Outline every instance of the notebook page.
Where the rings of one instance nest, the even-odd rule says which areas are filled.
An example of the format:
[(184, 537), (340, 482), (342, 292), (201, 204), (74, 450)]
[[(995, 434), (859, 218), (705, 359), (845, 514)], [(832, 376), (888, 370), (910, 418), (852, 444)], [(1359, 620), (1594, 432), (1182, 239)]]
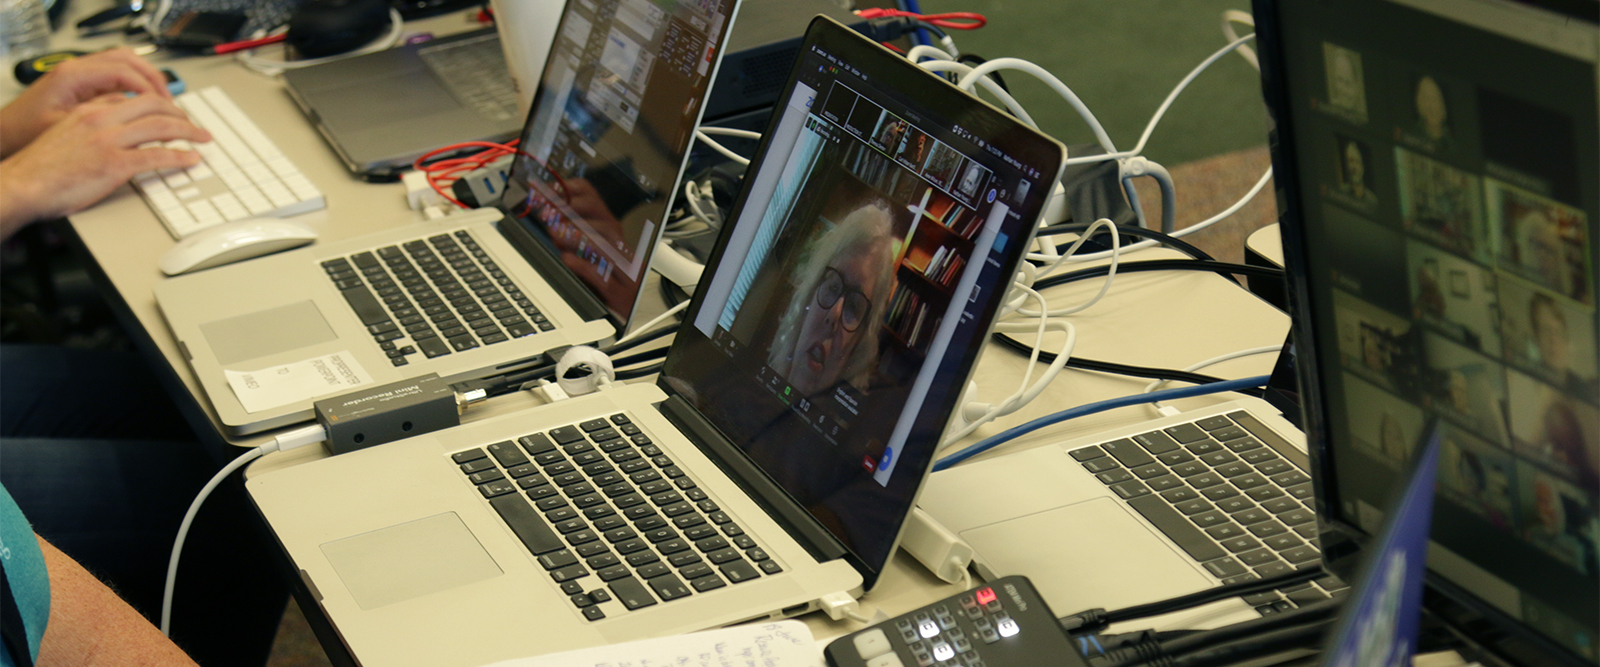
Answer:
[(717, 630), (583, 649), (562, 653), (497, 662), (489, 667), (824, 667), (824, 659), (808, 628), (801, 622), (790, 620), (771, 623), (739, 626)]

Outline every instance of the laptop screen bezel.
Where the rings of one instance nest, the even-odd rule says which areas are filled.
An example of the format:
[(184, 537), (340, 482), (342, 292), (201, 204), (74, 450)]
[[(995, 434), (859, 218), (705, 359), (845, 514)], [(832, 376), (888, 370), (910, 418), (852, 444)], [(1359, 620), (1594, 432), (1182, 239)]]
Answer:
[[(980, 117), (998, 126), (1019, 128), (1035, 135), (1040, 141), (1029, 148), (1033, 154), (1018, 158), (1027, 164), (1048, 164), (1053, 172), (1040, 174), (1039, 183), (1058, 182), (1067, 149), (1054, 139), (1033, 131), (989, 104), (958, 89), (946, 81), (913, 66), (896, 55), (828, 17), (820, 15), (814, 19), (800, 51), (802, 55), (778, 99), (784, 105), (795, 93), (805, 57), (815, 46), (881, 79), (887, 73), (894, 75), (890, 84), (910, 93), (937, 100), (937, 104), (927, 104), (952, 119), (965, 114)], [(712, 284), (710, 269), (698, 286), (683, 320), (686, 324), (675, 338), (665, 366), (656, 384), (665, 392), (694, 406), (692, 386), (688, 391), (674, 383), (679, 373), (712, 345), (693, 325)], [(853, 550), (846, 550), (844, 559), (860, 572), (868, 591), (875, 585), (898, 545), (899, 529), (882, 560), (868, 563)], [(770, 119), (751, 165), (763, 165), (773, 147), (772, 139), (784, 114), (780, 107)], [(931, 450), (925, 461), (914, 461), (911, 454), (904, 455), (904, 463), (915, 463), (907, 471), (896, 471), (894, 484), (913, 471), (918, 492), (934, 461)], [(967, 354), (965, 376), (951, 380), (953, 386), (964, 386), (975, 370), (983, 344), (966, 351), (949, 350), (942, 363), (949, 364), (956, 354)], [(1027, 238), (1011, 238), (1015, 248), (1027, 248), (1044, 208), (1042, 195), (1032, 209), (1020, 211), (1027, 222)], [(728, 224), (720, 233), (706, 266), (715, 267), (728, 248), (735, 224)], [(747, 178), (726, 220), (739, 221), (750, 197), (753, 172)], [(987, 341), (1002, 299), (990, 301), (981, 334), (974, 340)], [(1005, 275), (1013, 275), (1023, 259), (1020, 251), (1008, 250), (1010, 264), (1003, 269)], [(713, 424), (722, 440), (732, 442), (725, 430)], [(917, 497), (913, 491), (905, 509), (907, 516)], [(953, 415), (953, 404), (942, 407), (941, 414)], [(858, 60), (848, 60), (850, 55), (871, 55)], [(779, 484), (767, 475), (772, 487)], [(1039, 186), (1047, 194), (1048, 186)], [(904, 527), (904, 518), (897, 525)]]
[[(1325, 368), (1313, 320), (1316, 301), (1312, 296), (1308, 266), (1313, 249), (1304, 228), (1302, 182), (1292, 99), (1285, 69), (1285, 47), (1278, 0), (1253, 0), (1263, 93), (1274, 126), (1269, 137), (1274, 185), (1285, 260), (1287, 295), (1292, 322), (1291, 339), (1295, 350), (1306, 441), (1310, 459), (1323, 564), (1338, 575), (1352, 580), (1362, 552), (1372, 546), (1373, 536), (1343, 513), (1339, 481), (1333, 461), (1335, 454), (1329, 435), (1330, 397), (1322, 388), (1340, 374), (1338, 368)], [(1435, 596), (1429, 605), (1447, 605), (1466, 611), (1470, 622), (1490, 621), (1505, 635), (1475, 637), (1503, 654), (1546, 659), (1559, 655), (1560, 664), (1594, 667), (1563, 647), (1431, 569), (1427, 572), (1427, 586), (1448, 596), (1448, 602)], [(1583, 12), (1567, 13), (1571, 21), (1593, 23)]]
[[(561, 255), (548, 239), (531, 230), (537, 224), (520, 222), (512, 209), (516, 202), (510, 201), (511, 187), (504, 190), (505, 195), (493, 205), (504, 215), (497, 225), (501, 232), (554, 284), (586, 320), (604, 318), (619, 335), (625, 332), (639, 308), (652, 267), (655, 249), (665, 230), (666, 220), (677, 200), (689, 162), (694, 139), (691, 132), (690, 137), (681, 149), (675, 179), (663, 198), (663, 219), (655, 225), (648, 241), (640, 245), (640, 278), (625, 315), (608, 305), (595, 286), (581, 279), (562, 262)], [(732, 0), (719, 40), (712, 51), (712, 65), (704, 77), (704, 87), (694, 113), (694, 129), (700, 125), (721, 66), (726, 48), (744, 0)], [(567, 2), (555, 31), (525, 120), (515, 137), (526, 137), (533, 128), (540, 109), (540, 101), (549, 89), (541, 83), (554, 65), (562, 31), (573, 11), (571, 2)], [(518, 154), (508, 175), (508, 179), (519, 174), (515, 167), (522, 160)], [(556, 111), (565, 118), (565, 108)]]

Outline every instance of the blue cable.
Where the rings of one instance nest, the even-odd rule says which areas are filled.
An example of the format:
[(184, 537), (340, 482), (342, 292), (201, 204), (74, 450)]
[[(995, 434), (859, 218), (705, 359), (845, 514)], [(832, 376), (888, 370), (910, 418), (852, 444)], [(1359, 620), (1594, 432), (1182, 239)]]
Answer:
[(1246, 388), (1265, 386), (1269, 376), (1263, 375), (1200, 385), (1163, 390), (1123, 397), (1082, 405), (1039, 418), (1018, 426), (1013, 427), (936, 461), (933, 467), (935, 472), (949, 468), (967, 459), (1012, 439), (1041, 428), (1071, 419), (1123, 407), (1238, 390)]
[[(921, 15), (922, 13), (920, 6), (919, 0), (897, 0), (901, 10)], [(931, 45), (932, 41), (924, 28), (918, 27), (913, 33), (913, 41), (918, 45)]]

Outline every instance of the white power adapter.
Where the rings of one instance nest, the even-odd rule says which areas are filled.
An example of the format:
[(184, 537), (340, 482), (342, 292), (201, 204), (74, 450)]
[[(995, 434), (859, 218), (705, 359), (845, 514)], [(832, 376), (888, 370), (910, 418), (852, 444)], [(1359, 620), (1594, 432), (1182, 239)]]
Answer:
[(965, 572), (972, 560), (974, 552), (970, 546), (917, 506), (909, 515), (900, 542), (900, 547), (915, 558), (937, 577), (948, 583), (960, 583), (966, 579)]

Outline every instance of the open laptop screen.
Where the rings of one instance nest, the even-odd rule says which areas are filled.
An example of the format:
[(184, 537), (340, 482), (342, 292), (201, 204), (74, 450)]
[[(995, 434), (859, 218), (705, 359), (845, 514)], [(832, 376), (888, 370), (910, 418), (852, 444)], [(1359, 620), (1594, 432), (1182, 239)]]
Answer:
[(1597, 118), (1600, 36), (1595, 24), (1510, 2), (1472, 0), (1257, 3), (1264, 44), (1263, 70), (1278, 121), (1285, 245), (1300, 300), (1301, 368), (1307, 377), (1307, 431), (1319, 462), (1319, 512), (1328, 522), (1360, 536), (1377, 534), (1383, 507), (1425, 422), (1439, 418), (1442, 444), (1430, 566), (1437, 580), (1548, 639), (1585, 664), (1596, 664), (1600, 622), (1597, 498), (1600, 488), (1600, 365), (1597, 361), (1597, 225), (1600, 221), (1600, 122)]
[(544, 70), (501, 203), (508, 217), (557, 254), (562, 262), (592, 290), (617, 322), (626, 322), (636, 304), (650, 255), (671, 202), (737, 0), (623, 0), (601, 3), (573, 0), (569, 1)]
[(723, 232), (661, 379), (669, 389), (685, 397), (866, 564), (869, 583), (887, 558), (940, 436), (1060, 167), (1061, 146), (838, 25), (818, 17), (813, 24), (781, 112), (775, 116), (727, 230)]

